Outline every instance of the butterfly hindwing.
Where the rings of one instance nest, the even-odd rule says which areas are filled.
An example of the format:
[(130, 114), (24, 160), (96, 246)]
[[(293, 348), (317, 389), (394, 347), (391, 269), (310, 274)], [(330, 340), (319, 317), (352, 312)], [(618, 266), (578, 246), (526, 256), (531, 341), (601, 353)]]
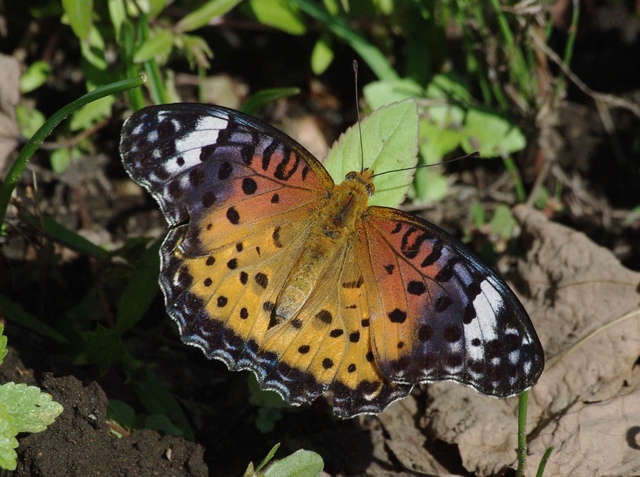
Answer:
[(373, 267), (384, 312), (372, 322), (373, 350), (381, 371), (391, 381), (412, 384), (451, 380), (470, 386), (485, 394), (501, 397), (520, 393), (535, 383), (542, 371), (542, 350), (530, 320), (517, 299), (503, 281), (457, 240), (432, 224), (395, 209), (371, 207), (365, 221), (370, 249), (377, 251)]

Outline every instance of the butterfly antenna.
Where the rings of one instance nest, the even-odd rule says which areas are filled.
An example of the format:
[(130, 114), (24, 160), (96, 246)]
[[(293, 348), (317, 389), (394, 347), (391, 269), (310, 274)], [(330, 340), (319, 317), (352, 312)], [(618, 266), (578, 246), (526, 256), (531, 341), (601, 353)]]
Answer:
[(395, 169), (374, 174), (372, 177), (378, 177), (382, 175), (404, 171), (410, 170), (414, 170), (429, 167), (455, 162), (460, 160), (469, 159), (475, 159), (480, 157), (478, 151), (462, 156), (448, 160), (432, 164), (425, 164), (412, 167), (403, 168), (399, 169)]
[(364, 152), (363, 145), (362, 130), (361, 126), (359, 105), (358, 88), (358, 62), (354, 58), (353, 63), (354, 78), (355, 96), (356, 102), (357, 121), (359, 132), (361, 151), (361, 171), (359, 172), (364, 172)]

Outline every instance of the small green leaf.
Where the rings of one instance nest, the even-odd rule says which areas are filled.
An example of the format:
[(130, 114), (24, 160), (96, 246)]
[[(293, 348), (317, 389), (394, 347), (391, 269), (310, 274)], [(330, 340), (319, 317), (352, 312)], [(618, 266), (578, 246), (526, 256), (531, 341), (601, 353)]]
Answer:
[(241, 0), (211, 0), (186, 16), (176, 24), (175, 29), (176, 32), (186, 32), (195, 30), (209, 24), (213, 19), (223, 15), (239, 4)]
[(325, 72), (333, 60), (334, 56), (334, 53), (327, 36), (321, 36), (315, 43), (311, 56), (311, 64), (312, 70), (315, 75), (320, 75)]
[(486, 218), (484, 208), (480, 202), (474, 202), (471, 206), (469, 210), (469, 216), (473, 224), (477, 228), (481, 228), (486, 222)]
[(17, 455), (14, 449), (18, 447), (18, 442), (15, 436), (19, 433), (13, 417), (9, 412), (7, 407), (4, 403), (0, 401), (0, 467), (7, 470), (15, 470), (17, 466)]
[(23, 94), (26, 94), (38, 88), (44, 84), (51, 73), (51, 68), (48, 62), (42, 61), (34, 61), (28, 68), (20, 77), (20, 89)]
[(265, 407), (263, 408), (259, 408), (257, 413), (257, 417), (255, 421), (255, 425), (260, 433), (265, 434), (272, 432), (275, 428), (275, 424), (282, 419), (282, 412), (281, 410), (269, 407)]
[(199, 67), (208, 69), (210, 66), (209, 59), (213, 58), (213, 52), (210, 48), (208, 43), (201, 37), (193, 35), (179, 34), (176, 38), (176, 45), (183, 49), (191, 68), (197, 65)]
[[(349, 171), (359, 171), (363, 168), (372, 170), (376, 173), (386, 173), (374, 179), (375, 193), (369, 200), (369, 205), (379, 205), (396, 208), (404, 199), (411, 183), (417, 162), (418, 138), (418, 115), (415, 101), (407, 100), (402, 102), (395, 103), (375, 111), (361, 122), (362, 137), (357, 125), (350, 127), (333, 146), (326, 159), (324, 165), (336, 183), (341, 182)], [(361, 150), (361, 137), (364, 151)], [(406, 168), (410, 170), (399, 171)]]
[(67, 19), (72, 29), (78, 38), (82, 40), (86, 39), (92, 26), (91, 18), (93, 11), (93, 0), (62, 0), (62, 5), (67, 16)]
[(4, 330), (4, 325), (0, 323), (0, 365), (8, 353), (7, 346), (7, 337), (3, 334)]
[(258, 466), (255, 470), (257, 472), (264, 468), (267, 463), (270, 462), (279, 448), (281, 444), (277, 442), (272, 448), (267, 455)]
[(126, 353), (126, 348), (118, 335), (111, 329), (106, 328), (101, 325), (97, 325), (96, 330), (82, 333), (85, 343), (83, 351), (76, 360), (76, 364), (91, 364), (106, 367), (121, 363)]
[(115, 37), (119, 38), (120, 34), (120, 30), (124, 22), (128, 21), (127, 16), (124, 0), (108, 0), (108, 7), (109, 15), (115, 31)]
[(4, 404), (11, 415), (14, 419), (15, 426), (19, 432), (29, 432), (34, 433), (44, 431), (50, 424), (54, 422), (55, 418), (62, 413), (63, 407), (52, 399), (50, 395), (33, 386), (28, 386), (22, 383), (18, 384), (10, 382), (0, 386), (0, 402)]
[(159, 57), (164, 58), (168, 57), (173, 47), (174, 36), (172, 32), (168, 30), (161, 30), (154, 36), (145, 41), (140, 47), (133, 58), (134, 63), (142, 63)]
[(279, 99), (296, 95), (300, 93), (300, 88), (290, 87), (288, 88), (278, 88), (262, 89), (250, 95), (240, 108), (241, 111), (254, 116), (262, 106)]
[(150, 18), (155, 18), (163, 11), (166, 6), (167, 0), (149, 0), (149, 8), (147, 13)]
[(318, 477), (323, 470), (324, 466), (322, 458), (317, 453), (307, 450), (301, 449), (277, 462), (267, 469), (265, 473), (265, 477)]
[(56, 173), (62, 173), (67, 170), (71, 162), (71, 150), (66, 147), (62, 147), (57, 149), (51, 153), (50, 162), (52, 170)]
[(412, 79), (397, 79), (393, 80), (377, 81), (367, 84), (363, 89), (363, 95), (368, 105), (373, 109), (377, 109), (388, 104), (412, 98), (421, 97), (424, 95), (424, 89)]
[(66, 343), (69, 341), (56, 330), (49, 325), (41, 321), (34, 316), (26, 312), (19, 304), (0, 294), (0, 315), (13, 322), (50, 338), (60, 343)]
[(25, 137), (32, 137), (40, 128), (44, 124), (46, 120), (45, 116), (38, 110), (34, 109), (30, 109), (19, 103), (16, 108), (16, 114), (21, 134)]
[(107, 412), (107, 418), (112, 420), (129, 429), (135, 428), (135, 421), (136, 417), (134, 409), (127, 403), (116, 399), (110, 399), (108, 403)]
[(88, 36), (81, 43), (81, 50), (83, 58), (91, 64), (96, 69), (102, 72), (106, 72), (108, 65), (105, 56), (105, 50), (106, 48), (104, 40), (101, 35), (100, 31), (96, 27), (91, 27)]
[(463, 139), (462, 144), (465, 152), (469, 153), (477, 150), (481, 156), (490, 157), (502, 156), (522, 150), (526, 144), (526, 140), (521, 130), (511, 121), (493, 112), (476, 108), (472, 108), (467, 113), (464, 126), (465, 139)]
[(182, 436), (183, 432), (176, 426), (175, 426), (167, 416), (163, 415), (154, 414), (146, 417), (144, 421), (144, 428), (162, 432), (169, 435), (176, 436)]
[(300, 14), (298, 9), (294, 7), (292, 3), (284, 0), (249, 0), (247, 3), (256, 19), (261, 23), (281, 30), (292, 35), (303, 35), (306, 31), (306, 27)]
[(118, 301), (115, 332), (120, 335), (137, 324), (140, 321), (158, 292), (159, 255), (160, 241), (157, 241), (146, 250), (135, 264), (131, 276)]
[(115, 96), (106, 96), (84, 106), (75, 111), (70, 122), (70, 128), (72, 131), (85, 130), (89, 128), (94, 123), (110, 115), (112, 106), (115, 102)]
[(490, 223), (490, 227), (494, 234), (505, 240), (511, 238), (516, 224), (516, 222), (509, 207), (501, 203), (496, 209)]

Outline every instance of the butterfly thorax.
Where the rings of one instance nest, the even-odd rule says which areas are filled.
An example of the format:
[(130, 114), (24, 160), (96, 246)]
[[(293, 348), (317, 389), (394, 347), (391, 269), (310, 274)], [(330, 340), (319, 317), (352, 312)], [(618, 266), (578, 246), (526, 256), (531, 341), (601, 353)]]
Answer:
[(373, 172), (366, 170), (362, 173), (351, 172), (346, 175), (344, 181), (336, 186), (329, 192), (325, 201), (315, 211), (316, 217), (310, 230), (302, 253), (299, 257), (291, 275), (281, 293), (275, 311), (278, 321), (292, 319), (308, 299), (310, 294), (317, 286), (329, 264), (333, 264), (344, 252), (350, 238), (357, 236), (357, 229), (361, 226), (363, 217), (367, 213), (369, 196), (373, 194), (374, 188), (371, 179)]

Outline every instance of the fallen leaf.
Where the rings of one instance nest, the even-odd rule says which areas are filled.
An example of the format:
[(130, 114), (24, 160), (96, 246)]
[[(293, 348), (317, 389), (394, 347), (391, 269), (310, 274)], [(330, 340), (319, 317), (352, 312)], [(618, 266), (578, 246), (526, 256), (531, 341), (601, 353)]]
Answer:
[[(624, 268), (610, 251), (595, 244), (583, 234), (547, 220), (545, 216), (531, 208), (519, 206), (514, 209), (514, 215), (521, 225), (527, 252), (519, 267), (522, 300), (531, 317), (544, 347), (547, 363), (542, 377), (530, 393), (527, 427), (530, 441), (528, 473), (533, 476), (544, 452), (551, 445), (556, 449), (551, 455), (544, 475), (627, 475), (640, 472), (640, 450), (632, 445), (628, 430), (640, 425), (640, 371), (635, 365), (640, 355), (640, 295), (638, 289), (640, 274)], [(439, 383), (428, 388), (433, 400), (425, 419), (436, 435), (448, 442), (458, 445), (465, 469), (488, 476), (515, 463), (517, 398), (494, 400), (448, 383)]]

